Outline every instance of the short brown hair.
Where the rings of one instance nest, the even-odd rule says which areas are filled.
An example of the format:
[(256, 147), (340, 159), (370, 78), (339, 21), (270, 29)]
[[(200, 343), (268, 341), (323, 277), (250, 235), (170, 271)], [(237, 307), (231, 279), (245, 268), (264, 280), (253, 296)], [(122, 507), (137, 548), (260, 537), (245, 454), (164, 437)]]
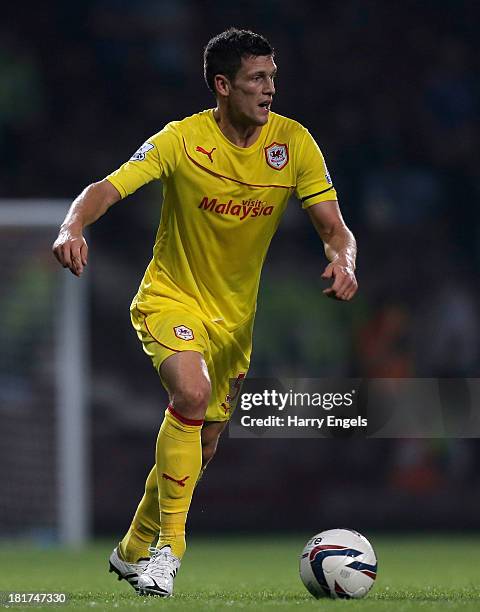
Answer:
[(214, 37), (207, 44), (204, 51), (204, 75), (206, 83), (210, 90), (215, 94), (215, 88), (214, 79), (216, 74), (223, 74), (233, 81), (241, 66), (242, 58), (250, 56), (263, 56), (274, 55), (274, 50), (265, 37), (250, 31), (235, 28), (231, 28)]

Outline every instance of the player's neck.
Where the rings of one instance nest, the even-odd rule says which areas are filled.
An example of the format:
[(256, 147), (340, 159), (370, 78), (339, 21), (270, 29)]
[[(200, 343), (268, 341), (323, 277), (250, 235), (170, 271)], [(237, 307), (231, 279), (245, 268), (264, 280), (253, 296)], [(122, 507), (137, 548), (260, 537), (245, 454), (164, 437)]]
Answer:
[(213, 114), (219, 128), (226, 138), (238, 147), (246, 148), (254, 144), (260, 135), (263, 126), (247, 125), (242, 125), (234, 121), (224, 109), (220, 110), (217, 106)]

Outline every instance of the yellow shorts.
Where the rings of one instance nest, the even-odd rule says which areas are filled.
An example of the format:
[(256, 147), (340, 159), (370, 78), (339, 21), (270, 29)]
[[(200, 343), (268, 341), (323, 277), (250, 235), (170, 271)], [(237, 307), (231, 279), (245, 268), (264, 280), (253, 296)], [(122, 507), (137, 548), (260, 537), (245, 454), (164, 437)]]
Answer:
[(175, 306), (166, 306), (153, 313), (141, 312), (134, 301), (131, 308), (131, 320), (146, 354), (151, 358), (154, 368), (160, 374), (160, 366), (166, 358), (178, 352), (189, 350), (201, 353), (205, 360), (211, 381), (212, 393), (205, 417), (205, 421), (225, 421), (229, 419), (235, 404), (234, 400), (238, 391), (239, 383), (246, 375), (249, 365), (252, 341), (253, 317), (246, 323), (230, 332), (219, 324), (204, 320), (187, 310)]

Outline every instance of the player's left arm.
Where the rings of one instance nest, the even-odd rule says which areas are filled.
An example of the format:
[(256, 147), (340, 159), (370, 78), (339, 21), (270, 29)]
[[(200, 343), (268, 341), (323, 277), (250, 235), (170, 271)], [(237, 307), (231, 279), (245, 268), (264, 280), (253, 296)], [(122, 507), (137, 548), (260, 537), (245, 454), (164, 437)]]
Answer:
[(358, 286), (355, 274), (355, 266), (357, 249), (354, 236), (343, 220), (337, 200), (328, 200), (310, 206), (307, 210), (311, 220), (324, 244), (325, 254), (330, 263), (326, 267), (322, 275), (324, 279), (332, 279), (332, 285), (322, 292), (329, 297), (344, 301), (351, 301), (357, 290)]

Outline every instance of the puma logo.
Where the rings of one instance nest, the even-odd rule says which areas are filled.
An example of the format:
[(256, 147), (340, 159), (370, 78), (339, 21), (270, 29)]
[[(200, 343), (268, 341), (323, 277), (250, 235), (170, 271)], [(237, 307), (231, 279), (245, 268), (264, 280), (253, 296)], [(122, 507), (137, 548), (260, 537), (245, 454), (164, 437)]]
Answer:
[(196, 149), (196, 151), (200, 152), (206, 155), (209, 159), (212, 164), (213, 162), (212, 154), (216, 149), (216, 147), (212, 148), (212, 149), (210, 152), (206, 150), (202, 147), (201, 146), (197, 146)]
[(185, 487), (185, 482), (189, 477), (188, 475), (183, 478), (178, 480), (165, 473), (162, 473), (162, 478), (172, 481), (178, 484), (179, 486), (184, 487)]

